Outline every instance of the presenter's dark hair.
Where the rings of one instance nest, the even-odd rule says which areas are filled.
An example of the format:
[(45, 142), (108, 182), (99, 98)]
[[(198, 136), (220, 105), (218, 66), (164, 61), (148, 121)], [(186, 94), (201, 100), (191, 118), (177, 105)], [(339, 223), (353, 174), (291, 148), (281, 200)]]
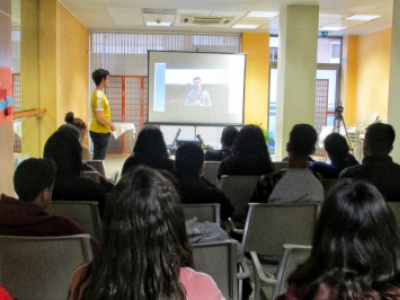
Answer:
[(157, 171), (146, 167), (141, 166), (124, 175), (115, 187), (106, 208), (103, 224), (103, 235), (98, 253), (90, 264), (86, 274), (79, 284), (72, 299), (78, 299), (80, 290), (84, 289), (79, 300), (89, 300), (106, 299), (110, 300), (131, 299), (143, 300), (154, 299), (173, 299), (182, 300), (186, 299), (185, 291), (179, 281), (180, 267), (193, 267), (192, 253), (187, 238), (183, 209), (179, 202), (179, 198), (172, 184)]
[(164, 159), (168, 159), (168, 153), (165, 141), (162, 133), (159, 128), (152, 125), (146, 125), (140, 132), (138, 136), (137, 140), (133, 149), (133, 153), (135, 157), (141, 159), (145, 165), (152, 167), (152, 162)]
[(270, 157), (263, 132), (257, 125), (245, 125), (238, 133), (235, 139), (232, 147), (231, 156), (232, 163), (241, 169), (246, 171), (246, 174), (241, 175), (260, 175), (269, 173), (273, 171), (272, 163)]
[(92, 78), (96, 85), (97, 86), (101, 83), (102, 79), (106, 79), (109, 74), (109, 71), (102, 69), (98, 69), (92, 72)]
[(15, 172), (13, 180), (15, 190), (20, 200), (29, 202), (33, 202), (36, 198), (44, 189), (52, 187), (55, 179), (56, 167), (53, 161), (49, 159), (43, 159), (29, 158), (29, 159), (22, 161), (18, 166)]
[(201, 78), (196, 76), (196, 77), (193, 78), (193, 82), (197, 80), (200, 80), (201, 82)]
[(238, 131), (236, 127), (234, 126), (228, 126), (223, 129), (221, 137), (222, 143), (228, 147), (232, 147), (234, 141), (238, 133)]
[(71, 124), (75, 126), (80, 130), (82, 130), (87, 131), (87, 127), (83, 120), (79, 118), (75, 118), (73, 112), (69, 112), (65, 115), (65, 119), (64, 119), (67, 124)]
[(293, 127), (290, 133), (289, 144), (290, 144), (291, 154), (298, 157), (307, 157), (312, 154), (315, 150), (315, 146), (318, 138), (318, 135), (315, 129), (311, 125), (307, 124), (298, 124)]
[(375, 123), (368, 126), (366, 130), (365, 138), (365, 142), (367, 143), (369, 148), (374, 156), (384, 156), (388, 155), (391, 151), (395, 140), (395, 132), (392, 126), (388, 124), (380, 123)]
[(332, 159), (346, 160), (349, 150), (349, 146), (348, 146), (346, 138), (340, 134), (335, 132), (326, 136), (324, 143), (325, 147), (325, 149)]
[(322, 205), (321, 212), (313, 235), (311, 255), (305, 263), (298, 266), (288, 279), (288, 284), (304, 288), (305, 294), (303, 299), (314, 299), (321, 286), (327, 288), (332, 296), (328, 299), (345, 299), (349, 300), (368, 299), (376, 299), (389, 300), (400, 299), (400, 239), (398, 223), (389, 207), (377, 189), (371, 184), (360, 182), (356, 183), (346, 182), (333, 190)]
[(178, 147), (176, 152), (175, 159), (175, 163), (176, 171), (178, 176), (198, 176), (199, 171), (202, 167), (204, 163), (204, 152), (202, 148), (198, 145), (194, 143), (186, 143)]

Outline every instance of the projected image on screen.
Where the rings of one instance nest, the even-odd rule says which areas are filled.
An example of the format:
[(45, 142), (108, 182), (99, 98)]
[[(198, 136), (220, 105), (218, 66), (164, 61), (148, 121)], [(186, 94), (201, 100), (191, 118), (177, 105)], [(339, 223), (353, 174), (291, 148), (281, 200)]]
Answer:
[(223, 54), (195, 53), (169, 52), (149, 52), (149, 107), (148, 122), (156, 123), (195, 124), (241, 124), (243, 120), (243, 106), (245, 55)]

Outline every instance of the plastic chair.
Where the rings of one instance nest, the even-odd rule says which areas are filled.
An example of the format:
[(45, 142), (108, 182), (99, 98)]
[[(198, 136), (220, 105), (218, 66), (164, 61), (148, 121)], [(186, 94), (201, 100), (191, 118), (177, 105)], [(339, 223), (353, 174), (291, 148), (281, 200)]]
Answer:
[(58, 214), (66, 216), (78, 224), (89, 234), (96, 239), (100, 239), (100, 231), (101, 225), (98, 207), (98, 202), (68, 201), (52, 201), (45, 211), (51, 214)]
[(327, 178), (326, 180), (324, 177), (323, 182), (323, 184), (325, 193), (329, 192), (331, 188), (332, 188), (337, 185), (338, 179), (331, 179)]
[(100, 183), (99, 173), (96, 171), (82, 171), (82, 175), (81, 177), (90, 179), (96, 182), (96, 183)]
[(209, 181), (213, 184), (215, 184), (216, 183), (218, 171), (220, 166), (220, 162), (218, 161), (206, 161), (205, 160), (204, 165), (203, 177)]
[(220, 204), (218, 203), (211, 203), (209, 204), (183, 204), (183, 207), (185, 215), (185, 219), (188, 220), (193, 219), (191, 218), (197, 217), (198, 222), (203, 222), (207, 221), (212, 222), (219, 224), (220, 224)]
[[(243, 242), (246, 253), (254, 252), (252, 258), (256, 257), (260, 264), (268, 269), (270, 273), (275, 273), (282, 257), (282, 248), (284, 244), (311, 245), (312, 232), (318, 216), (319, 208), (319, 204), (267, 204), (249, 203), (249, 211), (244, 231)], [(255, 289), (256, 295), (256, 300), (259, 300), (260, 290), (260, 284)]]
[(287, 169), (288, 167), (288, 162), (286, 161), (280, 161), (278, 162), (272, 162), (272, 163), (274, 167), (274, 171), (278, 171), (283, 169)]
[(99, 172), (102, 176), (106, 176), (105, 173), (105, 161), (103, 160), (87, 160), (86, 162), (88, 163)]
[(44, 300), (67, 299), (71, 280), (71, 276), (76, 268), (81, 264), (90, 262), (93, 257), (90, 242), (90, 236), (86, 234), (78, 235), (54, 237), (30, 237), (0, 236), (0, 282), (14, 299), (27, 300)]
[(387, 202), (387, 203), (389, 207), (392, 211), (394, 215), (398, 222), (399, 224), (400, 222), (400, 202)]
[(239, 300), (238, 280), (249, 277), (249, 271), (238, 273), (238, 264), (237, 260), (238, 242), (235, 240), (226, 240), (226, 241), (198, 244), (192, 244), (195, 270), (203, 272), (211, 276), (215, 281), (223, 296), (227, 299)]
[(246, 217), (247, 213), (248, 204), (252, 197), (258, 181), (261, 176), (234, 176), (222, 175), (220, 185), (220, 187), (225, 196), (230, 200), (235, 209), (234, 212), (234, 216)]
[[(250, 252), (255, 271), (255, 278), (256, 294), (255, 300), (260, 299), (260, 292), (263, 292), (265, 299), (275, 299), (279, 295), (285, 293), (287, 289), (286, 282), (288, 277), (295, 269), (297, 265), (305, 261), (309, 256), (311, 252), (311, 246), (291, 245), (283, 245), (283, 255), (279, 265), (276, 277), (269, 273), (265, 273), (259, 261), (255, 252)], [(272, 298), (271, 295), (271, 289), (273, 289)]]

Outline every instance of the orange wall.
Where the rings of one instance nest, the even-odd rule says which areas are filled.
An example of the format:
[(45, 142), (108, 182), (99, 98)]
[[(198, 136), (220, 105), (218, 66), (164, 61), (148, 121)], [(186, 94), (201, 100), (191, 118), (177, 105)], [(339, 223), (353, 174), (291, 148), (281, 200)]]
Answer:
[(268, 119), (269, 69), (269, 34), (257, 33), (244, 33), (242, 36), (242, 52), (247, 53), (246, 70), (245, 95), (245, 123), (262, 123), (264, 128), (267, 128)]
[[(76, 117), (80, 117), (87, 122), (88, 110), (88, 69), (89, 31), (67, 10), (56, 0), (22, 0), (21, 4), (22, 28), (21, 55), (21, 99), (23, 109), (34, 108), (46, 108), (48, 112), (40, 118), (29, 118), (23, 121), (23, 129), (22, 152), (30, 152), (32, 157), (40, 157), (43, 152), (44, 145), (49, 136), (63, 123), (65, 114), (69, 111), (73, 111)], [(36, 10), (36, 14), (31, 13)]]
[(388, 110), (389, 81), (390, 71), (391, 33), (391, 28), (387, 28), (382, 30), (368, 34), (354, 37), (349, 37), (350, 45), (347, 58), (347, 64), (346, 97), (345, 104), (346, 112), (345, 116), (357, 120), (363, 120), (369, 112), (378, 112), (381, 119), (387, 118)]
[(88, 55), (89, 49), (89, 30), (85, 27), (67, 10), (57, 1), (57, 27), (56, 34), (57, 56), (56, 60), (57, 62), (57, 121), (56, 123), (57, 127), (63, 124), (65, 115), (69, 111), (74, 112), (75, 117), (81, 118), (84, 122), (88, 123), (88, 73), (89, 59)]

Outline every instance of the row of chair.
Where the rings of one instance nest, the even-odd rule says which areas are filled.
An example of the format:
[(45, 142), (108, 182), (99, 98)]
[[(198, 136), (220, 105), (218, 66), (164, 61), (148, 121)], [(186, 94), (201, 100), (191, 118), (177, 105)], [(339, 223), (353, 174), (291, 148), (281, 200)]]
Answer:
[[(239, 299), (238, 281), (249, 276), (249, 269), (246, 264), (251, 263), (259, 272), (261, 263), (275, 261), (275, 268), (280, 261), (280, 269), (283, 264), (281, 257), (283, 244), (290, 242), (302, 244), (310, 244), (312, 225), (315, 222), (318, 208), (316, 204), (296, 205), (251, 204), (246, 224), (244, 238), (245, 252), (251, 253), (253, 261), (243, 262), (243, 268), (246, 272), (238, 272), (237, 259), (237, 242), (232, 240), (214, 243), (193, 245), (195, 268), (212, 276), (227, 299)], [(14, 298), (22, 299), (54, 299), (65, 298), (68, 290), (70, 276), (75, 268), (82, 263), (90, 261), (92, 257), (89, 241), (89, 235), (80, 235), (73, 237), (39, 238), (11, 237), (0, 237), (0, 280)], [(264, 277), (272, 278), (272, 275), (258, 272), (256, 276), (256, 298), (262, 289), (260, 283)], [(44, 287), (38, 287), (39, 283)]]
[[(101, 225), (100, 217), (99, 215), (97, 202), (73, 201), (53, 201), (47, 208), (47, 212), (51, 214), (60, 214), (68, 217), (79, 225), (89, 234), (96, 239), (100, 239)], [(183, 204), (186, 220), (196, 217), (199, 222), (203, 222), (207, 221), (214, 222), (218, 224), (220, 223), (220, 204), (215, 203), (213, 204)]]

